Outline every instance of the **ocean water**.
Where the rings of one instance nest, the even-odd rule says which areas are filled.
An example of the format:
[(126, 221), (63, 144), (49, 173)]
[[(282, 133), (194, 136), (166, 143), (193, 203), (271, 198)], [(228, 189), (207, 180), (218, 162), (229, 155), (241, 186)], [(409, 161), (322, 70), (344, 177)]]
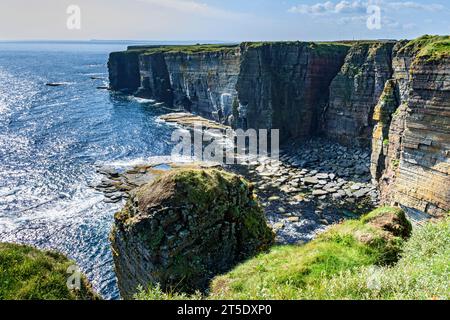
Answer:
[[(0, 43), (0, 242), (31, 244), (40, 248), (58, 250), (76, 261), (98, 292), (108, 299), (119, 299), (108, 238), (114, 214), (122, 205), (106, 203), (103, 194), (90, 187), (102, 178), (96, 172), (96, 166), (107, 164), (126, 164), (144, 160), (154, 156), (169, 155), (171, 150), (170, 138), (173, 127), (156, 120), (163, 111), (150, 103), (142, 103), (133, 99), (95, 88), (108, 84), (107, 61), (109, 52), (125, 49), (126, 45), (90, 44)], [(46, 87), (47, 82), (62, 82), (64, 87)], [(94, 80), (90, 77), (102, 78)]]

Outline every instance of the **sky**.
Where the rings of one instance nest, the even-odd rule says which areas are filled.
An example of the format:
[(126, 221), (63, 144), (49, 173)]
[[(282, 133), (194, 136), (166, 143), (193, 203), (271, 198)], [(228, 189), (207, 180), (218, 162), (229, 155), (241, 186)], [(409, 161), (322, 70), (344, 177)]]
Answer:
[(450, 34), (450, 0), (417, 0), (409, 1), (367, 0), (287, 0), (281, 1), (269, 0), (64, 0), (0, 0), (0, 40), (135, 40), (180, 41), (196, 40), (233, 42), (244, 41), (304, 40), (409, 39), (425, 34)]

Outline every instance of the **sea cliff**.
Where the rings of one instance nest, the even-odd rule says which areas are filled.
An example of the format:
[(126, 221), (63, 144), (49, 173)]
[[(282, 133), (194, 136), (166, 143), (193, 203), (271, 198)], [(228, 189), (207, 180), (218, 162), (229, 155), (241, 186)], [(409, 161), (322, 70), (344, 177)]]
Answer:
[(450, 40), (448, 36), (425, 36), (412, 41), (371, 41), (324, 43), (302, 42), (246, 43), (238, 45), (214, 45), (131, 47), (125, 52), (111, 54), (109, 64), (111, 89), (164, 102), (169, 108), (186, 110), (236, 128), (269, 129), (280, 129), (282, 142), (300, 141), (319, 136), (347, 145), (357, 145), (371, 149), (371, 179), (379, 186), (384, 204), (399, 204), (412, 213), (416, 211), (434, 215), (442, 215), (450, 210), (450, 171), (449, 167), (450, 119), (450, 70), (449, 66)]

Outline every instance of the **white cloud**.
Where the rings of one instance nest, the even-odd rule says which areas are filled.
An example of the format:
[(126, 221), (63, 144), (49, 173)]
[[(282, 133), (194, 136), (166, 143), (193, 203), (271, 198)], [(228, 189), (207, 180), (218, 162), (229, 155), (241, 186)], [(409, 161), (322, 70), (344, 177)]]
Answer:
[(146, 3), (150, 5), (165, 9), (167, 9), (193, 15), (197, 15), (205, 17), (213, 18), (236, 19), (242, 18), (246, 15), (226, 10), (193, 0), (137, 0), (137, 1)]
[(331, 12), (335, 10), (335, 5), (331, 2), (330, 1), (323, 3), (319, 3), (312, 5), (306, 5), (304, 4), (291, 7), (288, 11), (292, 13), (311, 14), (323, 14)]
[(378, 0), (380, 1), (368, 1), (355, 0), (351, 1), (341, 1), (337, 2), (329, 1), (321, 3), (321, 2), (310, 5), (303, 4), (291, 7), (287, 12), (294, 13), (315, 15), (338, 14), (366, 14), (367, 8), (371, 3), (378, 5), (385, 11), (387, 10), (414, 10), (437, 11), (445, 9), (444, 5), (429, 3), (431, 4), (423, 4), (411, 1), (401, 1), (393, 2)]
[(288, 11), (292, 13), (308, 14), (319, 15), (335, 13), (339, 14), (340, 13), (344, 14), (347, 13), (365, 13), (367, 8), (367, 2), (362, 1), (358, 0), (352, 1), (341, 1), (336, 3), (329, 1), (322, 3), (318, 3), (311, 5), (306, 5), (304, 4), (291, 7)]
[(337, 3), (335, 7), (336, 12), (339, 13), (366, 13), (368, 4), (366, 3), (368, 2), (356, 1), (351, 1), (353, 2), (347, 1), (342, 1), (338, 3)]
[(357, 16), (343, 17), (338, 20), (338, 23), (344, 25), (351, 24), (355, 23), (358, 24), (366, 23), (368, 17), (359, 15)]
[(409, 1), (405, 1), (407, 2), (391, 2), (387, 4), (387, 6), (393, 9), (399, 10), (406, 9), (424, 10), (429, 11), (437, 11), (445, 9), (446, 8), (442, 5), (438, 4), (423, 4), (415, 2)]

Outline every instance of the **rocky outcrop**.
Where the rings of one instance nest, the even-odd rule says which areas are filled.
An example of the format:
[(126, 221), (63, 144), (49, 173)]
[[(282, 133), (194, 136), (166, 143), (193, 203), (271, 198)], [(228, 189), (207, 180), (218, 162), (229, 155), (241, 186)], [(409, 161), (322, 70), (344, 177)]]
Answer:
[(193, 169), (171, 170), (152, 183), (144, 186), (136, 192), (123, 210), (116, 215), (114, 227), (111, 236), (117, 278), (122, 297), (130, 299), (137, 291), (138, 286), (146, 287), (159, 284), (163, 290), (168, 291), (175, 288), (179, 291), (190, 291), (206, 289), (209, 281), (213, 276), (228, 270), (242, 260), (269, 247), (273, 241), (273, 233), (266, 224), (263, 212), (256, 199), (251, 185), (237, 175), (214, 169), (203, 170)]
[[(386, 156), (390, 145), (389, 136), (390, 126), (394, 113), (399, 106), (399, 102), (398, 91), (396, 85), (396, 83), (392, 78), (386, 82), (385, 87), (379, 101), (374, 110), (373, 119), (376, 123), (373, 131), (372, 138), (371, 172), (372, 177), (376, 180), (380, 179), (383, 172), (386, 168)], [(400, 147), (397, 142), (395, 148)]]
[(391, 68), (391, 58), (394, 42), (370, 42), (357, 44), (352, 46), (339, 73), (334, 79), (330, 86), (330, 98), (329, 105), (324, 115), (324, 131), (327, 136), (347, 145), (352, 145), (356, 143), (363, 146), (369, 146), (373, 123), (372, 119), (375, 107), (382, 92), (387, 80), (391, 78), (392, 73)]
[[(440, 38), (423, 37), (409, 43), (399, 43), (394, 51), (393, 66), (394, 73), (393, 78), (386, 86), (384, 98), (380, 101), (380, 109), (385, 110), (384, 115), (376, 119), (378, 123), (373, 135), (372, 173), (378, 180), (384, 202), (398, 203), (405, 207), (434, 215), (444, 214), (450, 210), (450, 88), (450, 57), (444, 55), (437, 58), (423, 51), (435, 43)], [(383, 138), (383, 151), (379, 153), (379, 145)]]

